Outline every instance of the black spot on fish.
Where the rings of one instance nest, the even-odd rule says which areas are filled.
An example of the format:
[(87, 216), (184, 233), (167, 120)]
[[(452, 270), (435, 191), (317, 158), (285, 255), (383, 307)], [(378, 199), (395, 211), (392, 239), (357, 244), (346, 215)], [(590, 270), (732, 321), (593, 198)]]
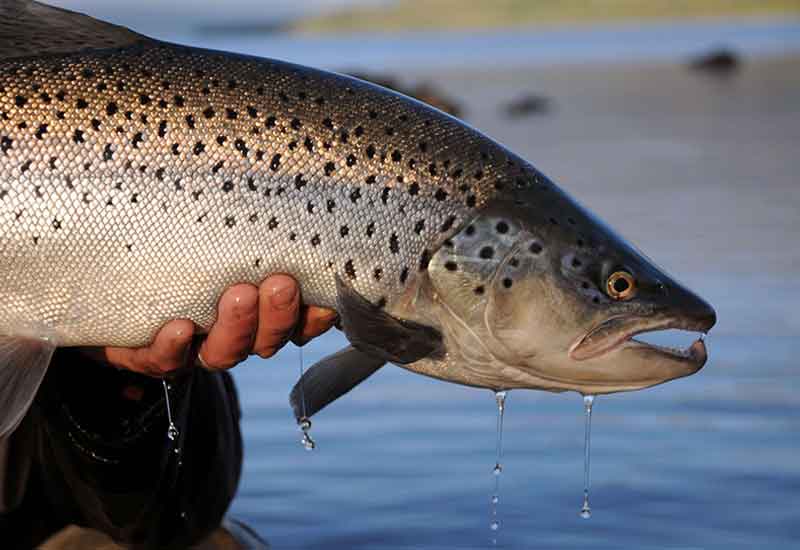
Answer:
[(344, 266), (346, 275), (352, 280), (356, 279), (357, 275), (356, 276), (356, 271), (354, 265), (353, 260), (348, 260), (345, 264)]
[(293, 130), (300, 130), (302, 127), (302, 122), (296, 117), (291, 120), (290, 125)]
[(173, 98), (174, 103), (176, 107), (183, 107), (185, 104), (185, 100), (183, 96), (179, 95), (175, 95)]
[(234, 185), (232, 181), (228, 180), (229, 181), (225, 181), (222, 187), (222, 190), (227, 193), (233, 190), (234, 189)]
[(224, 161), (220, 159), (212, 168), (212, 174), (217, 174), (220, 170), (224, 165)]
[(101, 122), (99, 119), (93, 118), (90, 123), (92, 127), (95, 131), (99, 131), (101, 126)]
[(113, 159), (113, 156), (114, 152), (111, 144), (106, 144), (106, 145), (103, 152), (103, 160), (105, 161), (109, 161)]
[(418, 220), (415, 225), (414, 228), (414, 232), (417, 234), (421, 234), (424, 229), (425, 224), (425, 220)]
[(368, 238), (372, 237), (375, 231), (375, 224), (374, 222), (370, 222), (366, 227), (366, 235)]
[(418, 183), (414, 182), (409, 185), (408, 189), (408, 193), (413, 196), (417, 195), (420, 189), (420, 187)]
[(481, 249), (479, 253), (479, 257), (482, 259), (492, 259), (494, 256), (494, 250), (492, 247), (486, 246)]
[(156, 177), (159, 181), (163, 181), (165, 172), (165, 170), (163, 167), (160, 167), (156, 170), (155, 175)]
[(268, 224), (268, 228), (269, 230), (273, 230), (278, 227), (278, 222), (276, 218), (274, 217), (273, 217), (269, 220)]
[(326, 204), (326, 208), (328, 213), (332, 213), (336, 205), (335, 201), (331, 199), (328, 199)]
[(2, 136), (2, 138), (0, 138), (0, 149), (4, 154), (8, 152), (12, 147), (13, 143), (13, 140), (7, 136)]
[(534, 242), (529, 245), (529, 252), (535, 255), (537, 255), (541, 253), (543, 249), (543, 247), (538, 242)]
[(76, 101), (76, 108), (80, 110), (84, 109), (88, 107), (88, 102), (84, 99), (79, 97)]
[(366, 154), (369, 159), (371, 159), (375, 157), (376, 151), (375, 147), (371, 144), (367, 146), (366, 150)]
[(409, 271), (408, 267), (404, 267), (401, 272), (399, 278), (400, 283), (403, 284), (405, 283), (408, 277)]
[(427, 270), (431, 259), (431, 255), (429, 250), (425, 249), (422, 253), (420, 260), (419, 267), (419, 271), (423, 271)]
[(348, 167), (350, 167), (354, 166), (357, 162), (355, 155), (351, 154), (346, 158), (346, 163)]
[(581, 260), (576, 257), (572, 259), (571, 264), (573, 268), (578, 268), (582, 266), (582, 264)]
[(326, 176), (330, 176), (335, 170), (335, 163), (331, 161), (330, 161), (326, 163), (324, 167), (324, 171)]
[(235, 120), (238, 116), (238, 112), (232, 109), (228, 108), (226, 108), (226, 118), (230, 120)]
[(187, 123), (188, 128), (193, 129), (195, 128), (195, 120), (192, 114), (185, 116), (186, 125)]
[(383, 204), (387, 204), (389, 195), (391, 188), (387, 187), (384, 187), (381, 194), (381, 200)]
[(35, 134), (35, 137), (40, 140), (42, 140), (45, 133), (47, 133), (48, 129), (48, 125), (46, 124), (41, 124), (38, 128)]
[(446, 232), (450, 230), (454, 224), (457, 218), (454, 216), (449, 216), (443, 223), (440, 229), (440, 232)]
[(270, 164), (270, 168), (272, 171), (276, 171), (279, 169), (280, 165), (281, 158), (281, 154), (275, 154), (272, 158)]
[(474, 288), (474, 293), (477, 295), (483, 295), (485, 291), (485, 289), (483, 285), (480, 285)]
[(315, 234), (310, 240), (310, 244), (315, 247), (319, 245), (321, 241), (320, 235), (319, 234)]
[(133, 137), (131, 141), (131, 144), (133, 148), (138, 148), (139, 143), (140, 143), (144, 140), (142, 132), (137, 132)]
[(346, 225), (342, 225), (340, 228), (339, 232), (341, 237), (346, 237), (349, 233), (349, 227)]
[(389, 240), (389, 245), (390, 251), (394, 254), (398, 254), (399, 252), (399, 241), (397, 235), (394, 233), (392, 233)]
[(205, 150), (205, 145), (203, 142), (199, 141), (194, 145), (193, 152), (195, 156), (202, 154)]
[(384, 271), (380, 268), (375, 268), (373, 272), (373, 277), (376, 281), (380, 281), (382, 277)]
[(211, 119), (215, 116), (215, 112), (212, 106), (209, 106), (202, 112), (203, 116), (207, 119)]
[(302, 173), (298, 173), (295, 177), (294, 181), (296, 189), (300, 190), (309, 183), (303, 178), (303, 174)]
[(235, 226), (236, 222), (235, 217), (233, 216), (227, 216), (224, 221), (225, 225), (229, 228), (231, 228)]
[(466, 200), (465, 203), (467, 207), (471, 208), (475, 206), (476, 204), (476, 196), (474, 195), (469, 195)]
[(272, 128), (276, 126), (277, 119), (273, 116), (269, 116), (265, 121), (265, 126), (268, 128)]
[(519, 261), (516, 257), (512, 257), (509, 261), (509, 265), (514, 268), (517, 268), (519, 265)]
[(457, 271), (458, 267), (457, 263), (453, 261), (449, 261), (444, 264), (445, 269), (449, 271)]
[(448, 195), (448, 193), (441, 188), (440, 188), (435, 192), (434, 197), (437, 201), (443, 201), (447, 199)]
[(15, 98), (15, 105), (18, 107), (24, 107), (27, 102), (27, 98), (23, 96), (19, 95), (18, 94)]
[(391, 158), (393, 162), (400, 162), (402, 159), (402, 155), (400, 151), (395, 149), (392, 153)]
[(507, 223), (503, 221), (501, 221), (497, 223), (495, 228), (497, 232), (501, 234), (505, 234), (509, 231), (509, 227)]
[(376, 181), (376, 175), (372, 174), (371, 174), (365, 179), (365, 183), (370, 184), (374, 184)]
[(76, 129), (73, 134), (72, 140), (76, 143), (84, 143), (84, 133), (81, 129)]
[(355, 203), (359, 200), (361, 196), (361, 192), (360, 189), (356, 188), (350, 194), (350, 200), (354, 203)]
[(502, 282), (504, 288), (509, 289), (513, 284), (513, 280), (509, 278), (504, 278)]

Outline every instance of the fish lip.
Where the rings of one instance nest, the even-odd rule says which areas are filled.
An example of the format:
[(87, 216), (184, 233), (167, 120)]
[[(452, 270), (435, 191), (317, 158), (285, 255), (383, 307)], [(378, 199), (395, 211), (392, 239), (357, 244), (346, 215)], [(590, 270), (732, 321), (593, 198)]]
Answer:
[[(678, 349), (660, 346), (634, 339), (636, 335), (649, 332), (672, 329), (707, 333), (716, 321), (713, 317), (695, 318), (672, 317), (656, 319), (633, 316), (615, 316), (601, 322), (575, 343), (569, 350), (570, 357), (577, 361), (587, 360), (604, 355), (624, 346), (643, 349), (668, 358), (693, 365), (698, 369), (704, 365), (707, 359), (707, 351), (702, 336), (685, 349)], [(602, 333), (611, 330), (609, 335), (603, 337)], [(620, 329), (614, 331), (614, 325), (621, 325)]]

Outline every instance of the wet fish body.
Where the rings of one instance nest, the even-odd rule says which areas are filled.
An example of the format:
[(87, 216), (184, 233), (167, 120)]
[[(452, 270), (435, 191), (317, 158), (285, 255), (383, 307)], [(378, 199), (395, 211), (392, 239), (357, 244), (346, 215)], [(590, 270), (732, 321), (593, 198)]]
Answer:
[[(403, 96), (351, 78), (283, 62), (158, 42), (119, 27), (37, 3), (18, 0), (0, 6), (0, 330), (6, 365), (0, 369), (0, 401), (4, 411), (22, 411), (36, 390), (53, 346), (144, 345), (167, 319), (188, 318), (204, 329), (213, 324), (217, 298), (232, 282), (258, 282), (272, 272), (290, 272), (298, 278), (305, 302), (337, 308), (353, 348), (309, 373), (310, 393), (320, 409), (389, 360), (430, 376), (481, 387), (613, 391), (642, 387), (696, 371), (705, 361), (705, 349), (690, 349), (681, 360), (652, 349), (647, 376), (607, 375), (610, 366), (597, 360), (598, 339), (617, 351), (635, 331), (670, 326), (707, 330), (713, 322), (713, 309), (668, 277), (576, 203), (527, 162), (460, 121)], [(608, 288), (610, 274), (633, 271), (638, 297), (623, 301)], [(558, 348), (530, 349), (530, 332), (562, 334)], [(0, 433), (15, 423), (6, 419)]]

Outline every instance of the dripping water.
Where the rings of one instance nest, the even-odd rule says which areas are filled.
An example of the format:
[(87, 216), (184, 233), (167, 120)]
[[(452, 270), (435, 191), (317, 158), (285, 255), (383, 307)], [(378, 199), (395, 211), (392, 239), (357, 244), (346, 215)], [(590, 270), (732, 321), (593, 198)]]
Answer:
[(169, 395), (170, 387), (166, 380), (162, 380), (162, 384), (164, 392), (168, 423), (167, 436), (170, 441), (176, 441), (180, 434), (178, 429), (173, 421), (170, 399)]
[(583, 399), (585, 416), (584, 462), (584, 479), (583, 502), (580, 515), (583, 519), (589, 519), (591, 516), (591, 509), (589, 503), (590, 469), (590, 450), (591, 428), (591, 418), (594, 399), (594, 395), (584, 395)]
[[(500, 522), (498, 516), (498, 510), (500, 481), (500, 477), (503, 469), (502, 462), (503, 421), (504, 417), (505, 403), (507, 391), (497, 391), (495, 395), (497, 407), (496, 446), (496, 461), (492, 471), (494, 479), (494, 490), (491, 497), (490, 520), (490, 529), (494, 532), (498, 531), (500, 527)], [(493, 544), (498, 543), (495, 537)]]
[(304, 378), (303, 380), (304, 369), (303, 350), (301, 346), (298, 346), (299, 354), (300, 386), (302, 409), (302, 415), (298, 423), (302, 433), (301, 443), (307, 451), (315, 450), (316, 444), (309, 432), (312, 424), (306, 413), (306, 404), (304, 388)]

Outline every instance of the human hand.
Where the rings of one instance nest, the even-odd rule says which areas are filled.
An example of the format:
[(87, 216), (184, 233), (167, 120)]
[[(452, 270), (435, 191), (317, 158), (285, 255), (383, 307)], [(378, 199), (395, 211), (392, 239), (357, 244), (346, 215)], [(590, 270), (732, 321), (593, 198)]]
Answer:
[(229, 369), (253, 353), (265, 358), (271, 357), (290, 340), (302, 344), (328, 330), (336, 321), (336, 312), (325, 308), (301, 305), (299, 287), (292, 277), (278, 273), (265, 279), (259, 287), (248, 284), (238, 284), (228, 288), (218, 302), (218, 318), (206, 337), (201, 340), (197, 337), (195, 324), (188, 320), (182, 319), (170, 321), (161, 328), (149, 346), (138, 348), (108, 347), (87, 349), (88, 353), (117, 367), (160, 378), (198, 363), (207, 369), (216, 370)]

